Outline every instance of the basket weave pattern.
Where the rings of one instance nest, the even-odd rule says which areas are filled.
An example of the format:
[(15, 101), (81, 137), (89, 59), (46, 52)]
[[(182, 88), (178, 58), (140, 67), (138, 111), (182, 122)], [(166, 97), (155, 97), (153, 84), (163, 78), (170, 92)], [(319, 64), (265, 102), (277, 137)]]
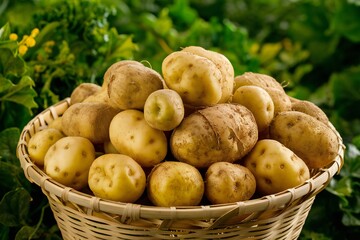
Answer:
[(56, 220), (64, 239), (176, 239), (273, 239), (286, 240), (298, 238), (314, 200), (317, 194), (325, 188), (332, 178), (342, 167), (345, 147), (340, 136), (330, 122), (329, 125), (337, 135), (339, 144), (337, 156), (330, 165), (324, 168), (311, 171), (311, 178), (301, 185), (276, 194), (246, 201), (228, 204), (195, 206), (191, 207), (158, 207), (149, 205), (122, 203), (105, 200), (73, 189), (62, 185), (54, 181), (32, 162), (28, 155), (27, 146), (29, 139), (37, 132), (44, 128), (55, 119), (62, 115), (69, 106), (69, 99), (66, 99), (47, 109), (38, 115), (25, 126), (20, 137), (17, 150), (17, 154), (27, 179), (39, 186), (47, 197)]

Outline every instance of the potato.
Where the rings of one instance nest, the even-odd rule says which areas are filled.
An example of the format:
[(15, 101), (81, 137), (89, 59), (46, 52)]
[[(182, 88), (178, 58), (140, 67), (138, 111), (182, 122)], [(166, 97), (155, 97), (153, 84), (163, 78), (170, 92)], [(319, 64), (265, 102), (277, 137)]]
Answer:
[(209, 201), (213, 204), (231, 203), (234, 202), (247, 200), (251, 198), (255, 192), (256, 188), (256, 181), (254, 176), (250, 170), (243, 166), (239, 164), (230, 163), (226, 162), (218, 162), (212, 164), (207, 170), (205, 174), (205, 195)]
[(144, 106), (144, 117), (146, 121), (151, 127), (164, 131), (168, 131), (172, 130), (180, 124), (184, 117), (185, 112), (184, 107), (182, 100), (180, 96), (176, 91), (169, 89), (160, 89), (150, 94), (147, 99)]
[(62, 116), (58, 116), (60, 117), (55, 118), (53, 121), (48, 124), (48, 128), (51, 128), (56, 129), (63, 133), (62, 130)]
[(83, 101), (88, 97), (92, 95), (101, 91), (101, 86), (98, 85), (93, 83), (80, 83), (72, 92), (70, 98), (71, 99), (70, 102), (72, 104), (78, 103)]
[(104, 153), (108, 154), (111, 153), (119, 153), (113, 145), (110, 140), (109, 141), (105, 141), (103, 144)]
[(204, 191), (204, 183), (201, 175), (198, 169), (188, 164), (174, 161), (165, 161), (155, 166), (149, 175), (147, 181), (147, 193), (150, 200), (154, 205), (167, 207), (174, 206), (185, 206), (198, 205), (203, 197)]
[(241, 86), (248, 85), (253, 85), (258, 86), (263, 88), (272, 87), (270, 88), (275, 88), (281, 91), (285, 91), (284, 90), (282, 86), (277, 80), (270, 76), (265, 74), (249, 72), (246, 72), (241, 75), (236, 76), (234, 79), (235, 86), (233, 92), (235, 92), (237, 88)]
[(263, 88), (270, 96), (273, 102), (274, 106), (274, 116), (283, 111), (287, 111), (291, 110), (292, 106), (291, 101), (288, 95), (282, 90), (276, 89), (278, 88), (268, 87), (263, 87)]
[(93, 162), (90, 168), (88, 181), (89, 187), (95, 196), (106, 199), (128, 203), (132, 203), (139, 199), (145, 190), (146, 182), (146, 177), (144, 171), (138, 163), (129, 156), (121, 154), (105, 154), (96, 158)]
[(255, 118), (258, 128), (258, 132), (263, 132), (270, 124), (274, 116), (274, 104), (270, 95), (261, 87), (248, 85), (249, 86), (242, 86), (237, 89), (233, 95), (232, 102), (241, 104), (246, 107), (251, 111)]
[(70, 136), (79, 136), (87, 138), (94, 144), (102, 143), (109, 140), (109, 128), (112, 118), (120, 111), (113, 108), (107, 104), (98, 102), (81, 102), (70, 106), (64, 113), (62, 116), (62, 128), (65, 135)]
[(113, 108), (118, 109), (120, 111), (121, 109), (119, 107), (112, 104), (106, 90), (102, 90), (98, 92), (93, 94), (93, 95), (88, 96), (83, 102), (90, 103), (101, 103), (106, 104), (112, 107)]
[(110, 100), (111, 105), (120, 109), (137, 109), (142, 110), (144, 106), (146, 100), (149, 95), (153, 92), (160, 89), (164, 89), (164, 84), (161, 75), (154, 70), (143, 65), (137, 64), (124, 64), (119, 67), (108, 73), (107, 94)]
[(170, 139), (170, 147), (173, 154), (176, 159), (182, 162), (188, 163), (196, 167), (202, 168), (209, 167), (212, 163), (221, 161), (230, 162), (238, 160), (247, 154), (255, 144), (258, 139), (258, 131), (255, 119), (250, 110), (239, 104), (222, 103), (195, 112), (186, 117), (176, 129), (174, 129)]
[(224, 103), (229, 101), (232, 95), (233, 90), (234, 86), (234, 69), (231, 63), (228, 58), (227, 58), (222, 54), (218, 52), (207, 50), (201, 47), (197, 46), (190, 46), (182, 49), (182, 51), (187, 52), (193, 53), (193, 54), (204, 57), (212, 61), (220, 71), (222, 76), (221, 81), (221, 85), (222, 95), (220, 101), (217, 103)]
[(146, 121), (145, 121), (143, 112), (133, 109), (128, 109), (117, 114), (110, 123), (109, 130), (110, 141), (118, 152), (122, 153), (131, 157), (143, 167), (151, 167), (161, 162), (165, 157), (167, 153), (167, 139), (163, 131), (150, 127)]
[(286, 111), (278, 114), (273, 120), (269, 128), (270, 138), (274, 139), (280, 142), (290, 149), (303, 160), (305, 161), (309, 168), (319, 168), (324, 167), (333, 161), (333, 159), (337, 156), (338, 148), (338, 140), (336, 134), (326, 125), (310, 115), (296, 111)]
[(95, 158), (95, 149), (92, 143), (87, 139), (83, 137), (73, 136), (68, 136), (60, 139), (54, 144), (50, 147), (45, 156), (44, 161), (44, 169), (45, 173), (56, 181), (69, 187), (79, 190), (83, 188), (87, 185), (89, 169), (91, 165)]
[(322, 109), (315, 104), (309, 101), (303, 100), (298, 100), (300, 101), (293, 102), (292, 105), (292, 110), (302, 112), (314, 117), (318, 120), (324, 123), (324, 124), (328, 124), (329, 120), (327, 116), (322, 110)]
[(293, 152), (278, 141), (271, 139), (264, 139), (257, 142), (257, 143), (251, 151), (242, 161), (243, 165), (249, 169), (252, 172), (256, 179), (257, 189), (256, 191), (261, 195), (276, 194), (274, 193), (280, 192), (289, 188), (295, 187), (303, 183), (310, 178), (310, 174), (309, 169), (303, 160), (300, 158)]
[(28, 150), (30, 159), (36, 164), (40, 166), (43, 166), (44, 162), (44, 158), (48, 150), (56, 141), (65, 136), (62, 132), (57, 129), (51, 128), (46, 128), (36, 133), (30, 138), (30, 139), (28, 143)]

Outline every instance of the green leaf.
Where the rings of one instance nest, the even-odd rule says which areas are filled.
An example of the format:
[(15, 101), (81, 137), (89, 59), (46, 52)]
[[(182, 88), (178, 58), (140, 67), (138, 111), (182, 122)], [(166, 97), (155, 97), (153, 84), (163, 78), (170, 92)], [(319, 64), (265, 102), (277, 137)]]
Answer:
[(25, 64), (24, 60), (20, 57), (19, 56), (15, 56), (13, 52), (8, 48), (0, 48), (0, 76), (2, 75), (5, 77), (12, 75), (18, 77), (22, 76), (25, 72)]
[(20, 130), (17, 128), (9, 128), (0, 132), (0, 150), (1, 154), (0, 159), (3, 162), (8, 162), (17, 166), (19, 166), (18, 160), (16, 156), (16, 151), (17, 145), (20, 135)]
[(9, 36), (11, 32), (10, 28), (10, 24), (8, 23), (5, 24), (5, 25), (0, 28), (0, 41), (4, 41), (9, 39)]
[(2, 199), (0, 203), (0, 223), (6, 226), (12, 227), (16, 227), (21, 225), (25, 225), (28, 216), (31, 197), (29, 193), (23, 188), (17, 188), (17, 189), (7, 192)]
[(9, 227), (5, 226), (1, 224), (0, 225), (0, 240), (7, 240), (11, 239), (9, 237)]

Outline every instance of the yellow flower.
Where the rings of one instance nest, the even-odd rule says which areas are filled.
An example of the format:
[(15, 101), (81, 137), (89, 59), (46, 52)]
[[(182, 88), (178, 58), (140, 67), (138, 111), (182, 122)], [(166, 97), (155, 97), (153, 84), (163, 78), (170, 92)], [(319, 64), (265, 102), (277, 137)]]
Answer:
[(16, 41), (18, 39), (18, 35), (14, 33), (12, 33), (9, 35), (9, 39), (13, 41)]
[(31, 33), (31, 37), (35, 38), (39, 33), (39, 29), (38, 28), (34, 28)]
[(27, 38), (26, 38), (25, 42), (26, 46), (30, 47), (34, 47), (36, 43), (35, 39), (31, 36)]
[(27, 52), (28, 48), (26, 45), (20, 45), (18, 51), (19, 49), (19, 54), (22, 56)]

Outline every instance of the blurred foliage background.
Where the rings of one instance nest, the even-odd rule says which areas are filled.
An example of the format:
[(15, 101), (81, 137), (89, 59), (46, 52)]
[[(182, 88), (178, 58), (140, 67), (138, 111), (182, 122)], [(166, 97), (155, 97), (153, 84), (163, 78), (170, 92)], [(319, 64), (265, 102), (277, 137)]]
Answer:
[[(0, 185), (0, 239), (60, 239), (60, 235), (46, 200), (39, 189), (26, 180), (15, 154), (17, 142), (22, 128), (35, 115), (63, 98), (68, 97), (75, 86), (83, 82), (101, 83), (104, 72), (114, 62), (124, 59), (132, 59), (145, 62), (161, 73), (161, 63), (166, 55), (185, 46), (196, 45), (222, 53), (230, 59), (237, 75), (247, 71), (259, 72), (271, 75), (284, 85), (288, 95), (314, 102), (325, 111), (343, 138), (346, 148), (345, 164), (339, 175), (335, 176), (327, 188), (318, 195), (301, 234), (301, 240), (356, 239), (360, 233), (360, 84), (360, 1), (354, 0), (177, 0), (171, 2), (163, 0), (60, 0), (1, 0), (0, 5)], [(30, 35), (35, 41), (31, 43), (25, 41)]]

